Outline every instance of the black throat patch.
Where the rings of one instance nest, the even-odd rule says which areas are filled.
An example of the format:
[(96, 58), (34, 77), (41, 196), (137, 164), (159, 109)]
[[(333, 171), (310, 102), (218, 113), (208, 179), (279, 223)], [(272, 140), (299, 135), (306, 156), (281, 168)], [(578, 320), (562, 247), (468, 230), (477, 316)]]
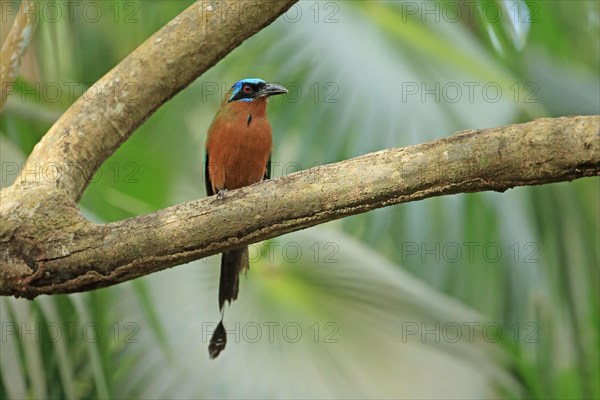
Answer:
[(248, 117), (247, 122), (247, 126), (250, 126), (250, 124), (252, 120), (252, 114), (249, 114)]

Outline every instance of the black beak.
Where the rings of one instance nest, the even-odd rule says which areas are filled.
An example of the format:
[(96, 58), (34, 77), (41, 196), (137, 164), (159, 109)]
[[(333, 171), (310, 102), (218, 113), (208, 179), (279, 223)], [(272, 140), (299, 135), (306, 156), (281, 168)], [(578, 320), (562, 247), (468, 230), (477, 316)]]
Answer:
[(266, 97), (275, 95), (288, 93), (288, 90), (284, 87), (280, 85), (272, 83), (268, 83), (263, 87), (256, 93), (256, 97)]

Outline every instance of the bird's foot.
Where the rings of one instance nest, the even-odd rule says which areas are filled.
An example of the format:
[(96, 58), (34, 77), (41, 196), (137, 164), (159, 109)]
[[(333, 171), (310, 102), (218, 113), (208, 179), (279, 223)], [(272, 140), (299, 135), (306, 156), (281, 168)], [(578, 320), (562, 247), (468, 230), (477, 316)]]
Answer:
[(225, 192), (227, 192), (227, 189), (223, 189), (219, 190), (217, 194), (217, 198), (218, 200), (222, 200), (225, 196)]

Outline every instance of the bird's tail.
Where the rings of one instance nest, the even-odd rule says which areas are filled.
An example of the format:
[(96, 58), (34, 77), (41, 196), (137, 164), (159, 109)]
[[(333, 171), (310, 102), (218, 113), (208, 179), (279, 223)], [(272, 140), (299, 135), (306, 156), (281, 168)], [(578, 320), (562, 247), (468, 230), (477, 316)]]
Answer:
[(239, 276), (242, 270), (246, 270), (249, 268), (248, 247), (241, 248), (222, 253), (220, 282), (219, 287), (219, 307), (222, 311), (225, 301), (231, 302), (237, 299), (239, 288)]
[(242, 271), (249, 269), (248, 247), (241, 248), (229, 251), (222, 254), (219, 290), (219, 307), (221, 311), (221, 320), (214, 332), (209, 344), (209, 352), (210, 358), (216, 358), (225, 347), (226, 343), (226, 332), (223, 324), (224, 306), (225, 301), (230, 303), (238, 298), (239, 286), (239, 276)]

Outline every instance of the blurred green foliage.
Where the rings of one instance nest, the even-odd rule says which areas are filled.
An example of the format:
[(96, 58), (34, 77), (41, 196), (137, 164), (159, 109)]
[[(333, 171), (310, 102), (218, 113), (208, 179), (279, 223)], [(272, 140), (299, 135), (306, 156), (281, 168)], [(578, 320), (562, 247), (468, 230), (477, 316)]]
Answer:
[[(502, 193), (462, 194), (386, 208), (281, 237), (252, 247), (254, 263), (227, 318), (231, 342), (217, 361), (209, 361), (206, 349), (210, 331), (218, 319), (216, 295), (219, 258), (213, 257), (114, 287), (77, 295), (44, 297), (31, 301), (1, 298), (0, 398), (224, 397), (247, 398), (405, 398), (599, 398), (599, 293), (600, 191), (597, 177), (547, 186), (518, 188)], [(286, 85), (291, 91), (268, 106), (275, 142), (274, 177), (385, 148), (420, 143), (461, 130), (500, 126), (546, 116), (600, 113), (599, 45), (600, 3), (593, 1), (439, 1), (299, 2), (287, 14), (246, 42), (160, 109), (101, 167), (80, 202), (87, 217), (99, 222), (119, 220), (203, 196), (204, 136), (225, 90), (241, 77), (259, 77)], [(2, 187), (13, 183), (14, 171), (61, 113), (92, 84), (192, 1), (77, 1), (69, 13), (64, 1), (43, 2), (41, 21), (17, 84), (1, 117)], [(10, 26), (10, 11), (18, 2), (2, 1), (2, 25)]]

